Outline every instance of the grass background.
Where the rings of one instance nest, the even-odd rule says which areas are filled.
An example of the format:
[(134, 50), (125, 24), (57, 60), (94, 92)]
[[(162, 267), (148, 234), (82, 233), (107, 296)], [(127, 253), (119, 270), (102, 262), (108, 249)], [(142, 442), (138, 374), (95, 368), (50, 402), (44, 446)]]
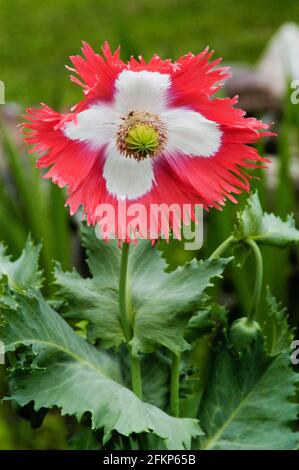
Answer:
[(26, 105), (42, 101), (54, 105), (62, 102), (69, 105), (78, 100), (80, 93), (77, 86), (68, 84), (68, 72), (63, 70), (64, 64), (68, 63), (68, 56), (79, 53), (81, 41), (86, 40), (97, 49), (105, 40), (109, 40), (113, 48), (121, 43), (123, 56), (125, 59), (131, 54), (142, 54), (147, 58), (157, 51), (161, 56), (175, 58), (188, 51), (199, 52), (207, 45), (216, 50), (217, 55), (223, 56), (226, 62), (237, 61), (255, 63), (270, 37), (283, 22), (299, 19), (299, 2), (295, 0), (208, 0), (19, 0), (0, 0), (0, 79), (6, 83), (6, 100), (20, 102)]

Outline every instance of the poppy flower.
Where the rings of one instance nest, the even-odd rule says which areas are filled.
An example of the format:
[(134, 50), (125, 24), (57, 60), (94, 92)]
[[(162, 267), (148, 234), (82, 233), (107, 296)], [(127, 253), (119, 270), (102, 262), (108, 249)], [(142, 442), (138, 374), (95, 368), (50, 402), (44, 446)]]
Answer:
[[(212, 207), (221, 208), (227, 198), (236, 202), (234, 195), (249, 189), (249, 178), (245, 172), (246, 168), (256, 168), (266, 161), (251, 144), (269, 133), (264, 130), (268, 126), (252, 117), (247, 118), (244, 111), (235, 107), (238, 98), (221, 98), (213, 96), (222, 85), (223, 80), (229, 76), (228, 68), (218, 66), (221, 59), (211, 61), (212, 52), (205, 50), (198, 55), (188, 53), (174, 62), (162, 59), (155, 54), (148, 63), (142, 57), (130, 59), (127, 64), (120, 59), (119, 49), (113, 54), (106, 42), (102, 49), (103, 55), (98, 54), (87, 44), (83, 43), (83, 56), (71, 56), (73, 67), (66, 67), (81, 78), (71, 75), (71, 80), (83, 87), (84, 99), (72, 108), (69, 113), (61, 114), (43, 104), (39, 109), (29, 108), (26, 113), (26, 142), (33, 145), (32, 151), (40, 154), (36, 167), (50, 169), (43, 175), (61, 187), (66, 186), (71, 215), (81, 207), (88, 224), (101, 224), (99, 206), (112, 205), (118, 212), (119, 202), (125, 202), (127, 209), (137, 203), (146, 209), (148, 218), (150, 205), (179, 206), (200, 204), (207, 210)], [(161, 235), (161, 225), (158, 221), (158, 235)], [(173, 218), (171, 224), (176, 225)]]

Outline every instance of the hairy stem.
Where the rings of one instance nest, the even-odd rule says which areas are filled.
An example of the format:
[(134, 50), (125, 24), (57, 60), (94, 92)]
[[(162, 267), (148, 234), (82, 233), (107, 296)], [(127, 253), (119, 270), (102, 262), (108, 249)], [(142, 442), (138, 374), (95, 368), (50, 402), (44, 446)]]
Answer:
[(170, 398), (170, 412), (172, 416), (179, 417), (179, 386), (180, 380), (179, 382), (180, 376), (180, 355), (177, 355), (173, 353), (172, 358), (171, 375)]
[(263, 282), (263, 261), (262, 257), (261, 252), (256, 242), (250, 239), (247, 239), (243, 242), (248, 245), (251, 249), (254, 254), (256, 263), (256, 269), (255, 284), (254, 288), (252, 305), (246, 321), (250, 324), (255, 320), (259, 308), (261, 297)]

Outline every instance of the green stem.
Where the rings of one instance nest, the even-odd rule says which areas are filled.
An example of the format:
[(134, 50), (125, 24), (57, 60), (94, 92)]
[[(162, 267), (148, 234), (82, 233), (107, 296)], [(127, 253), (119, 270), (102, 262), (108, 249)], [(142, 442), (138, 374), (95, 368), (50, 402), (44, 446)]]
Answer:
[(226, 239), (222, 244), (217, 247), (215, 251), (211, 254), (209, 258), (210, 260), (215, 259), (220, 257), (223, 253), (231, 244), (236, 242), (235, 238), (232, 235)]
[[(119, 289), (119, 302), (120, 316), (121, 322), (124, 332), (125, 337), (127, 344), (129, 343), (132, 337), (132, 329), (128, 313), (127, 302), (127, 285), (128, 271), (129, 249), (129, 244), (123, 243), (122, 247), (120, 268)], [(139, 359), (132, 354), (130, 346), (128, 345), (131, 373), (131, 379), (132, 389), (137, 396), (142, 400), (142, 386), (140, 364)]]
[(180, 355), (177, 355), (173, 353), (172, 357), (171, 376), (170, 399), (170, 412), (172, 416), (179, 417), (179, 388), (180, 380), (179, 382), (180, 376)]
[[(257, 244), (254, 240), (250, 239), (246, 239), (242, 241), (249, 246), (253, 252), (255, 256), (256, 264), (256, 270), (255, 285), (254, 289), (252, 306), (247, 319), (248, 324), (252, 323), (257, 315), (260, 303), (262, 290), (263, 280), (263, 261), (261, 253), (259, 248)], [(232, 243), (236, 243), (237, 241), (234, 236), (230, 236), (210, 255), (209, 260), (219, 258), (222, 254)]]
[(261, 297), (263, 282), (263, 261), (262, 257), (261, 252), (256, 242), (251, 239), (247, 239), (243, 242), (250, 247), (255, 256), (256, 266), (255, 287), (254, 285), (253, 299), (251, 309), (247, 318), (248, 324), (251, 324), (255, 319), (259, 308)]
[(127, 278), (128, 268), (129, 248), (129, 244), (123, 243), (122, 247), (120, 268), (119, 289), (119, 303), (120, 315), (121, 323), (123, 328), (126, 341), (130, 341), (131, 337), (131, 328), (128, 315), (127, 306)]
[(142, 400), (142, 383), (140, 365), (139, 359), (137, 357), (133, 356), (131, 352), (130, 353), (130, 357), (131, 375), (132, 389), (137, 396)]

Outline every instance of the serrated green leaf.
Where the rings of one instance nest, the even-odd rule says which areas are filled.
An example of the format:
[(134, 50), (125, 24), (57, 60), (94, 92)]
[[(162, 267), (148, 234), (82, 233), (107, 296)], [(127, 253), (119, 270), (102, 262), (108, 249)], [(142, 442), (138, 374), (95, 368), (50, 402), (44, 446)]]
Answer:
[(9, 285), (20, 288), (24, 285), (30, 286), (36, 288), (40, 288), (42, 285), (42, 273), (39, 269), (39, 257), (41, 248), (41, 244), (34, 245), (29, 235), (26, 244), (19, 258), (14, 261), (11, 260), (11, 256), (6, 254), (6, 247), (2, 244), (0, 244), (0, 278), (5, 275), (7, 277)]
[(262, 326), (263, 332), (265, 339), (265, 346), (267, 353), (271, 356), (275, 356), (283, 352), (289, 351), (291, 342), (293, 341), (294, 334), (288, 323), (288, 317), (286, 308), (283, 308), (279, 302), (271, 295), (269, 288), (267, 288), (266, 297), (267, 309), (268, 307), (267, 315), (264, 315), (265, 320)]
[(199, 308), (202, 294), (208, 286), (212, 286), (211, 279), (221, 275), (230, 259), (223, 259), (200, 261), (194, 260), (182, 267), (178, 267), (175, 271), (168, 273), (164, 271), (164, 261), (158, 251), (153, 249), (148, 243), (140, 243), (134, 251), (131, 261), (130, 269), (131, 275), (131, 309), (134, 316), (134, 335), (131, 343), (133, 352), (149, 352), (159, 345), (163, 345), (175, 353), (188, 349), (188, 344), (184, 338), (185, 329), (191, 317)]
[(249, 238), (261, 244), (283, 248), (290, 244), (299, 242), (299, 231), (295, 227), (294, 217), (290, 214), (285, 221), (271, 213), (263, 213), (257, 192), (256, 192), (250, 196), (243, 211), (238, 214), (238, 223), (235, 229), (234, 235), (239, 241), (245, 238)]
[(290, 359), (288, 354), (282, 354), (273, 359), (267, 357), (264, 352), (262, 341), (258, 340), (253, 350), (248, 350), (238, 358), (224, 346), (220, 347), (216, 353), (210, 371), (210, 375), (201, 404), (199, 416), (207, 437), (202, 439), (200, 449), (229, 450), (276, 450), (295, 449), (298, 442), (298, 433), (292, 431), (291, 422), (295, 420), (298, 412), (298, 405), (291, 403), (289, 399), (294, 393), (294, 388), (297, 377), (290, 367)]
[[(80, 321), (86, 319), (89, 323), (87, 328), (88, 338), (91, 342), (101, 339), (103, 347), (119, 347), (124, 341), (124, 335), (119, 317), (118, 287), (112, 287), (107, 285), (110, 278), (108, 274), (105, 280), (106, 285), (103, 285), (97, 276), (84, 279), (74, 270), (71, 272), (63, 272), (59, 264), (55, 265), (55, 277), (58, 288), (58, 295), (63, 299), (67, 300), (67, 310), (63, 314), (65, 318), (74, 319)], [(104, 267), (100, 272), (102, 276), (104, 272)]]
[[(166, 264), (160, 252), (147, 241), (142, 240), (135, 246), (130, 246), (128, 269), (128, 284), (129, 314), (133, 323), (133, 337), (131, 343), (133, 353), (146, 352), (153, 352), (159, 344), (177, 353), (189, 347), (182, 334), (191, 316), (198, 307), (201, 295), (206, 288), (212, 285), (211, 278), (221, 275), (229, 259), (208, 260), (199, 262), (195, 260), (183, 267), (178, 268), (170, 273), (165, 272)], [(120, 251), (114, 242), (107, 243), (96, 238), (94, 231), (85, 227), (83, 231), (83, 239), (87, 249), (88, 259), (92, 277), (85, 279), (75, 272), (65, 273), (57, 266), (56, 271), (56, 282), (59, 287), (59, 294), (68, 301), (69, 307), (66, 313), (67, 318), (84, 319), (90, 321), (89, 332), (89, 339), (93, 341), (100, 339), (104, 347), (119, 346), (125, 340), (119, 317), (118, 294), (118, 281), (120, 261)]]
[(26, 370), (16, 369), (12, 376), (12, 393), (11, 398), (22, 406), (34, 400), (35, 410), (57, 406), (62, 409), (62, 414), (75, 415), (79, 420), (85, 412), (90, 412), (93, 429), (103, 429), (105, 434), (104, 442), (109, 439), (113, 430), (127, 436), (133, 433), (151, 432), (163, 439), (167, 448), (172, 449), (190, 448), (192, 437), (200, 435), (201, 431), (196, 420), (173, 418), (151, 404), (143, 403), (128, 389), (121, 384), (121, 378), (115, 362), (108, 354), (98, 350), (76, 334), (68, 324), (47, 304), (39, 293), (33, 292), (27, 294), (14, 292), (18, 306), (15, 310), (7, 308), (1, 308), (2, 325), (0, 329), (0, 338), (4, 343), (7, 351), (13, 350), (19, 345), (32, 345), (36, 358), (30, 373)]
[(65, 318), (69, 318), (77, 320), (87, 320), (89, 324), (87, 329), (88, 333), (88, 338), (92, 343), (101, 338), (102, 346), (107, 348), (114, 347), (119, 347), (124, 341), (124, 335), (119, 317), (118, 290), (120, 259), (120, 250), (116, 241), (112, 240), (108, 243), (97, 238), (94, 230), (82, 225), (81, 230), (83, 244), (86, 249), (87, 259), (91, 277), (83, 278), (74, 270), (71, 272), (63, 272), (58, 262), (55, 267), (55, 277), (58, 288), (58, 295), (68, 303), (68, 308), (64, 314)]

